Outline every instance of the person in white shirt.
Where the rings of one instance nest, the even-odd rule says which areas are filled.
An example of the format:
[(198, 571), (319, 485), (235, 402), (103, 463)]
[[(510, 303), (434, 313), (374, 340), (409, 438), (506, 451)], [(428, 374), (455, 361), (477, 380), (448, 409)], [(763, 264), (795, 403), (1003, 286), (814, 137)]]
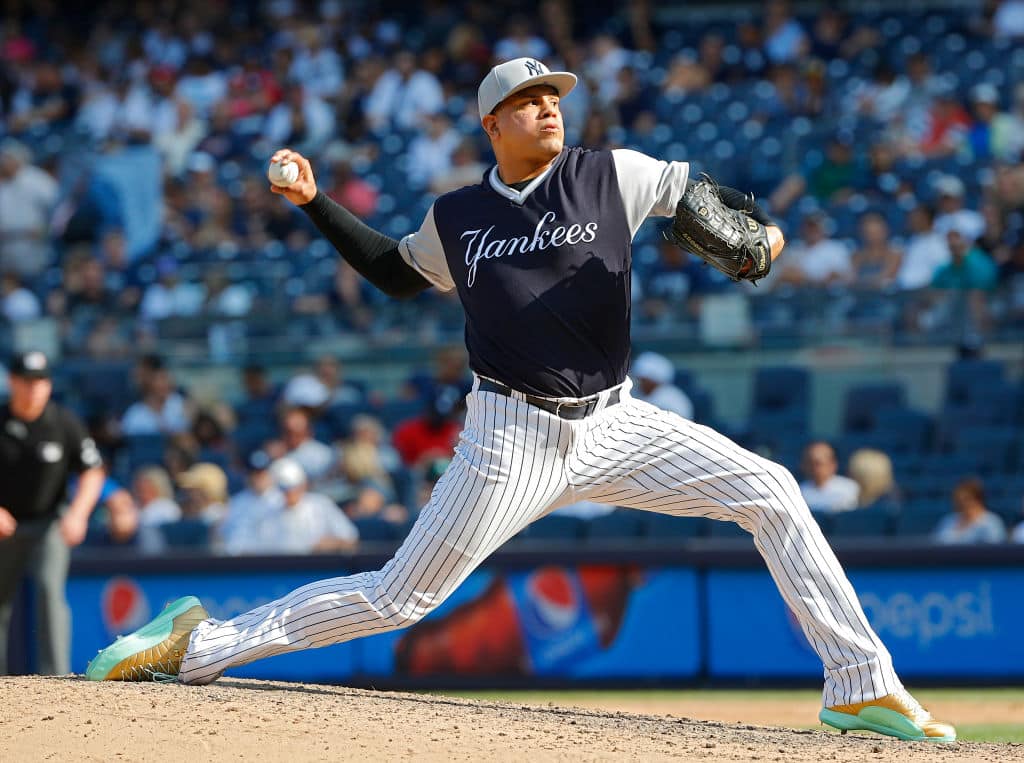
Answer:
[(791, 253), (775, 283), (782, 284), (826, 286), (838, 283), (847, 284), (853, 280), (854, 274), (850, 250), (842, 242), (829, 238), (826, 231), (826, 219), (821, 213), (815, 213), (805, 218), (802, 225), (802, 235), (800, 239), (789, 246)]
[(13, 271), (25, 277), (35, 276), (49, 264), (52, 254), (48, 225), (59, 195), (58, 182), (45, 171), (29, 163), (30, 154), (23, 145), (11, 139), (0, 142), (0, 269)]
[(426, 115), (440, 112), (444, 106), (444, 93), (439, 81), (430, 71), (418, 69), (415, 56), (409, 52), (401, 52), (395, 58), (395, 67), (378, 78), (366, 100), (365, 111), (367, 120), (375, 132), (386, 132), (391, 128), (411, 130), (420, 128)]
[(227, 516), (218, 529), (217, 542), (227, 553), (237, 554), (267, 516), (284, 505), (284, 496), (273, 480), (270, 471), (271, 460), (265, 451), (254, 451), (246, 460), (247, 474), (247, 487), (230, 498), (227, 509)]
[(947, 515), (940, 521), (933, 534), (934, 539), (941, 544), (992, 544), (1005, 542), (1007, 536), (1005, 526), (1001, 518), (986, 508), (983, 484), (976, 478), (968, 478), (957, 484), (952, 493), (954, 513)]
[(667, 358), (655, 352), (644, 352), (635, 359), (632, 366), (631, 375), (636, 385), (634, 395), (639, 398), (666, 410), (672, 411), (687, 419), (692, 420), (694, 412), (692, 402), (685, 392), (674, 384), (675, 368)]
[(266, 514), (257, 526), (235, 542), (236, 553), (287, 553), (298, 554), (353, 549), (358, 541), (358, 530), (333, 501), (321, 494), (308, 492), (306, 475), (296, 461), (288, 457), (276, 460), (270, 467), (271, 479), (283, 494), (283, 503)]
[(154, 370), (147, 378), (141, 399), (130, 406), (124, 414), (121, 420), (122, 433), (126, 436), (146, 435), (163, 433), (176, 434), (189, 430), (190, 414), (187, 403), (180, 393), (174, 390), (173, 380), (168, 369), (160, 368)]
[(20, 280), (14, 272), (5, 272), (0, 277), (0, 314), (12, 323), (37, 319), (41, 314), (41, 306), (35, 294), (23, 287)]
[(984, 234), (986, 225), (983, 215), (979, 212), (964, 207), (965, 186), (962, 180), (954, 175), (943, 175), (935, 182), (934, 187), (938, 195), (938, 215), (935, 220), (934, 230), (945, 236), (951, 229), (960, 231), (971, 239), (976, 240)]
[(315, 483), (329, 475), (336, 465), (336, 454), (330, 446), (315, 439), (309, 414), (302, 408), (295, 407), (285, 411), (281, 420), (281, 440), (286, 450), (286, 455), (298, 463), (311, 482)]
[(825, 513), (834, 513), (852, 510), (858, 507), (859, 487), (857, 482), (849, 478), (838, 474), (838, 465), (835, 452), (831, 445), (823, 441), (814, 441), (806, 447), (803, 458), (802, 467), (808, 479), (800, 483), (800, 490), (811, 511)]
[(927, 205), (921, 204), (910, 211), (907, 220), (907, 224), (913, 235), (908, 239), (901, 264), (896, 276), (896, 285), (903, 290), (912, 290), (930, 287), (936, 271), (951, 261), (951, 253), (945, 235), (933, 230), (933, 212)]
[(139, 508), (139, 528), (151, 527), (180, 520), (182, 515), (181, 509), (174, 499), (173, 490), (170, 479), (165, 469), (157, 466), (143, 468), (135, 474), (132, 490)]

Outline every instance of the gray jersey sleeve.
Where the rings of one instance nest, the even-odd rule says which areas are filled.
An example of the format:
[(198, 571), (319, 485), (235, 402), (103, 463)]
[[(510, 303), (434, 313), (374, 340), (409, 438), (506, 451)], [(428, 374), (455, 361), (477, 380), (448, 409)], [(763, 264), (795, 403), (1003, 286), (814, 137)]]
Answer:
[(655, 159), (637, 151), (626, 149), (617, 149), (612, 151), (620, 193), (621, 194), (632, 236), (649, 216), (668, 217), (674, 215), (677, 203), (684, 193), (689, 172), (689, 162), (668, 162)]
[(419, 230), (402, 238), (399, 243), (399, 252), (406, 262), (439, 290), (447, 292), (455, 288), (434, 219), (434, 206), (431, 205)]

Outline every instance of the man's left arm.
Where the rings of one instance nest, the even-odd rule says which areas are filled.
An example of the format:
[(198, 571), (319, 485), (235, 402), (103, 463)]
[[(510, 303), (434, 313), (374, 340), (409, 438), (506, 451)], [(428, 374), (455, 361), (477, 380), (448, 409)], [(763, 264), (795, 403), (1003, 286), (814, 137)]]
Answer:
[(77, 546), (85, 539), (88, 528), (88, 520), (100, 497), (106, 476), (99, 450), (92, 438), (88, 436), (83, 425), (71, 414), (67, 412), (65, 425), (69, 452), (69, 467), (80, 474), (77, 485), (66, 512), (61, 520), (61, 533), (68, 546)]

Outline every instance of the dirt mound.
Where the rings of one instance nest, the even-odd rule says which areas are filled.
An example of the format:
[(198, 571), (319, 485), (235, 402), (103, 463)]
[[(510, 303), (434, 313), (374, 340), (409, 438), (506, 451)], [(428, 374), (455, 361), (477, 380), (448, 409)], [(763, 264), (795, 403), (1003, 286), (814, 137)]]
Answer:
[(719, 761), (912, 761), (1024, 761), (1024, 746), (960, 743), (948, 745), (910, 744), (882, 738), (724, 723), (577, 708), (543, 707), (401, 693), (364, 691), (341, 687), (224, 679), (209, 687), (151, 684), (92, 683), (80, 678), (0, 677), (0, 760), (176, 761), (225, 760), (298, 761), (356, 759), (479, 760), (634, 760), (699, 759)]

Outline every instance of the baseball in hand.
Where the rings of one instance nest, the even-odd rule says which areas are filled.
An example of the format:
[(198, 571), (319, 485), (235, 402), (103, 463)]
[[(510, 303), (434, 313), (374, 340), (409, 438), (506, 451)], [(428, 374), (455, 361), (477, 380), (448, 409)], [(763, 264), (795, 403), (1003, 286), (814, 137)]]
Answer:
[(289, 161), (282, 162), (272, 162), (269, 166), (267, 174), (271, 183), (277, 186), (284, 187), (290, 186), (298, 180), (299, 172), (299, 168), (297, 163)]

